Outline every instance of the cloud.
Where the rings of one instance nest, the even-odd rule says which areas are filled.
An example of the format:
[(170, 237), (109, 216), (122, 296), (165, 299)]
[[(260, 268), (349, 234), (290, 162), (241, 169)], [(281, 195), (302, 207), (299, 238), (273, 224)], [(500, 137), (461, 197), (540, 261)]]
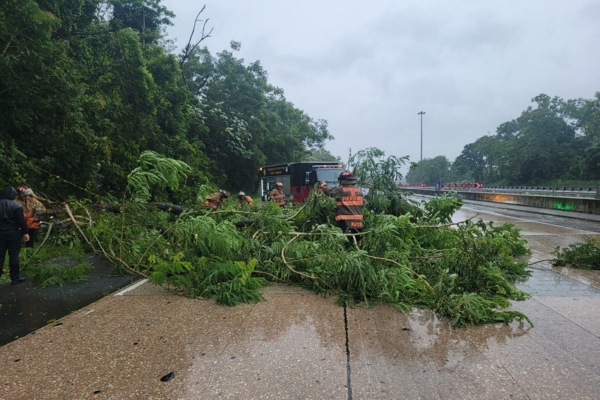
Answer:
[[(305, 0), (301, 2), (229, 0), (207, 4), (206, 12), (216, 29), (207, 43), (213, 52), (226, 48), (231, 39), (242, 42), (242, 50), (235, 55), (250, 61), (259, 60), (268, 73), (270, 82), (284, 90), (287, 99), (315, 119), (326, 119), (336, 140), (327, 144), (329, 150), (346, 160), (349, 146), (355, 151), (368, 147), (379, 147), (388, 154), (409, 155), (414, 162), (420, 158), (420, 120), (417, 112), (424, 109), (423, 156), (427, 158), (444, 155), (452, 161), (459, 155), (464, 146), (495, 130), (500, 124), (518, 117), (533, 97), (541, 93), (566, 98), (591, 98), (600, 88), (600, 55), (595, 51), (600, 30), (600, 2), (585, 0), (531, 0), (526, 2), (514, 0), (493, 3), (470, 0), (373, 0), (367, 3), (350, 0)], [(167, 0), (164, 5), (175, 10), (176, 14), (193, 15), (194, 2)], [(178, 16), (172, 29), (173, 35), (187, 38), (190, 27), (183, 25), (187, 34), (182, 35)]]

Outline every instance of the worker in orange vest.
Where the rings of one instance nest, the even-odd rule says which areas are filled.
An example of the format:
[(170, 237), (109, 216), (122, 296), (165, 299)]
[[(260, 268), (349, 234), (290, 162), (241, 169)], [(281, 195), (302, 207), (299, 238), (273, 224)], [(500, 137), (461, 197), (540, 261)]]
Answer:
[(364, 199), (363, 194), (360, 188), (355, 186), (356, 179), (350, 171), (344, 171), (339, 175), (338, 180), (341, 185), (328, 188), (326, 182), (320, 183), (320, 189), (328, 196), (335, 198), (337, 200), (336, 217), (335, 215), (336, 225), (346, 232), (358, 233), (362, 231), (363, 227), (363, 211)]

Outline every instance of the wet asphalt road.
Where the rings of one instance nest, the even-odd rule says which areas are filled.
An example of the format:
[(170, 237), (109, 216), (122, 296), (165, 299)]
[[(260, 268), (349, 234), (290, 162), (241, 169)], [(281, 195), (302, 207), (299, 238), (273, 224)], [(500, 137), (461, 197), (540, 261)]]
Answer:
[(107, 262), (89, 254), (88, 259), (94, 268), (86, 271), (87, 279), (80, 282), (68, 282), (60, 287), (35, 288), (30, 279), (14, 287), (7, 282), (0, 285), (0, 346), (1, 346), (38, 329), (109, 294), (130, 283), (136, 278), (135, 276), (117, 274), (113, 266)]
[(592, 232), (600, 233), (600, 215), (585, 214), (566, 211), (550, 210), (540, 209), (528, 207), (504, 204), (486, 203), (471, 201), (464, 201), (464, 207), (474, 211), (481, 211), (487, 213), (494, 213), (511, 217), (548, 224), (584, 230)]

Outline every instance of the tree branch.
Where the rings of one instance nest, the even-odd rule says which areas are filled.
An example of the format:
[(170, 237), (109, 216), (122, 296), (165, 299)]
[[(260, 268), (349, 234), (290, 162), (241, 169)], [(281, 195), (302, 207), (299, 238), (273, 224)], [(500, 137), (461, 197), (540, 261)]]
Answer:
[(207, 5), (204, 5), (197, 15), (194, 21), (193, 28), (189, 38), (188, 42), (184, 48), (184, 52), (180, 59), (180, 67), (182, 75), (183, 80), (187, 87), (187, 81), (185, 77), (183, 66), (187, 60), (193, 53), (198, 46), (206, 39), (210, 37), (213, 30), (212, 27), (209, 32), (205, 33), (206, 26), (209, 20), (210, 19), (206, 19), (203, 24), (200, 39), (196, 41), (192, 46), (193, 37), (195, 33), (197, 23), (202, 20), (199, 19), (200, 15), (205, 9)]
[(10, 46), (11, 43), (14, 38), (15, 37), (11, 36), (8, 41), (4, 47), (4, 48), (0, 57), (3, 57), (6, 52)]
[(372, 256), (367, 254), (363, 254), (367, 257), (372, 259), (384, 261), (389, 262), (396, 265), (405, 270), (413, 274), (427, 286), (434, 294), (436, 293), (432, 286), (416, 272), (410, 268), (401, 264), (394, 260), (380, 257)]
[(307, 278), (320, 281), (326, 285), (326, 286), (331, 287), (328, 283), (318, 277), (313, 276), (297, 271), (294, 269), (292, 267), (287, 261), (285, 255), (285, 250), (287, 246), (291, 244), (294, 240), (298, 238), (300, 236), (296, 236), (286, 243), (282, 249), (281, 252), (282, 261), (287, 268), (294, 273)]

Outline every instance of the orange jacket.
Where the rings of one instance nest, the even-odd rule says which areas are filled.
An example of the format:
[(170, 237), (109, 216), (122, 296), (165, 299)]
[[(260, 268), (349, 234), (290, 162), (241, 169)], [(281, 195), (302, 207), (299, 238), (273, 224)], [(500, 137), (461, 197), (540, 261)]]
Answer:
[(361, 230), (363, 227), (363, 209), (364, 201), (363, 194), (360, 188), (350, 185), (343, 185), (330, 188), (326, 186), (322, 188), (323, 192), (327, 195), (336, 199), (337, 203), (336, 215), (335, 219), (337, 223), (344, 225), (345, 229), (352, 229)]
[(19, 203), (23, 208), (23, 213), (28, 229), (40, 229), (40, 222), (38, 217), (38, 213), (45, 212), (46, 210), (45, 206), (38, 200), (30, 196), (17, 198), (15, 201)]

